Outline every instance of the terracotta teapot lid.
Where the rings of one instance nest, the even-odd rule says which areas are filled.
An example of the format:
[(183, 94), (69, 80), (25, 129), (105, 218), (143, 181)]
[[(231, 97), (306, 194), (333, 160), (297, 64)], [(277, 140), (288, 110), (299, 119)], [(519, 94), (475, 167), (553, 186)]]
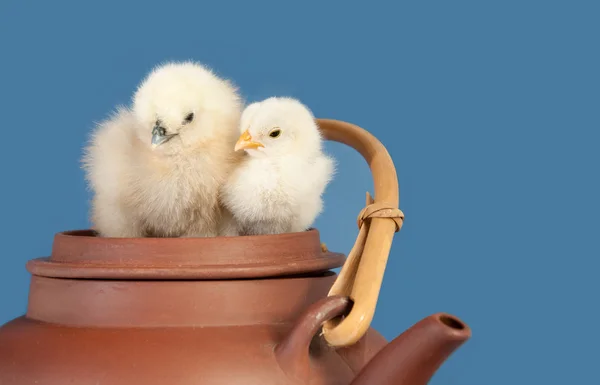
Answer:
[(151, 279), (170, 280), (193, 279), (242, 279), (276, 277), (323, 272), (343, 265), (345, 258), (344, 254), (322, 251), (318, 229), (311, 229), (304, 232), (272, 235), (198, 238), (106, 238), (98, 236), (94, 230), (79, 230), (62, 232), (55, 235), (51, 256), (32, 260), (27, 265), (28, 271), (34, 275), (59, 278), (118, 279)]

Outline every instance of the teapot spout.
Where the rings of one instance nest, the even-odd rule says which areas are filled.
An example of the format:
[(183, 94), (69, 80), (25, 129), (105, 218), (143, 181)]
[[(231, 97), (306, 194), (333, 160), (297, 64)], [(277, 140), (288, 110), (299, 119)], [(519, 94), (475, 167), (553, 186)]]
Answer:
[(411, 327), (383, 348), (358, 374), (351, 385), (426, 385), (437, 370), (448, 357), (459, 347), (471, 337), (471, 330), (467, 325), (456, 317), (443, 313), (438, 313), (425, 318)]

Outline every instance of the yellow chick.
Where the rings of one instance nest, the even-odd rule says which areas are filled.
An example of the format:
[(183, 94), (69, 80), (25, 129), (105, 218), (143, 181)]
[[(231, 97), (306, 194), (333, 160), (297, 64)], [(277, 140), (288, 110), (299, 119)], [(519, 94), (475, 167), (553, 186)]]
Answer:
[(202, 65), (190, 62), (164, 64), (156, 68), (145, 78), (134, 95), (132, 109), (120, 108), (115, 115), (98, 125), (86, 150), (83, 160), (86, 177), (93, 192), (91, 219), (94, 227), (103, 237), (205, 237), (218, 235), (221, 212), (218, 200), (219, 189), (239, 157), (232, 150), (239, 134), (238, 125), (243, 106), (236, 87), (230, 82), (218, 77)]
[(306, 231), (323, 209), (322, 195), (327, 185), (333, 177), (335, 165), (333, 159), (323, 153), (323, 140), (312, 112), (298, 100), (284, 97), (273, 97), (250, 105), (242, 113), (240, 130), (242, 133), (235, 146), (235, 150), (246, 152), (245, 157), (235, 169), (222, 188), (221, 198), (224, 205), (232, 214), (240, 235), (271, 234)]

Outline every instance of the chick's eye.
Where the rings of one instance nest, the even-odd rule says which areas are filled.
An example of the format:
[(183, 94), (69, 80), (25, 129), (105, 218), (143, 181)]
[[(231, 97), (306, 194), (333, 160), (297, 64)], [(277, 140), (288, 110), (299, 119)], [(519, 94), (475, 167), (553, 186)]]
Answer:
[(281, 133), (281, 130), (279, 129), (274, 129), (276, 130), (272, 130), (269, 134), (270, 137), (275, 138), (279, 137)]
[(190, 113), (185, 117), (184, 122), (185, 123), (189, 123), (193, 121), (194, 117), (194, 113)]

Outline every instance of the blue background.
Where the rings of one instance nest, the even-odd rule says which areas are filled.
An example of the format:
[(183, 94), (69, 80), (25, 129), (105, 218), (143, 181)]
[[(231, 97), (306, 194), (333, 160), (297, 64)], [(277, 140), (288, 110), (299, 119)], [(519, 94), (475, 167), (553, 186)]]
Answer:
[[(599, 202), (600, 3), (596, 1), (510, 1), (346, 2), (339, 1), (157, 2), (31, 2), (3, 0), (0, 4), (0, 105), (2, 129), (0, 201), (3, 205), (0, 223), (0, 324), (25, 312), (29, 277), (23, 266), (28, 259), (49, 254), (54, 232), (89, 226), (87, 216), (89, 197), (79, 165), (82, 146), (94, 122), (104, 119), (117, 104), (127, 103), (139, 80), (155, 65), (166, 60), (197, 59), (236, 81), (249, 102), (277, 94), (298, 97), (311, 107), (317, 116), (345, 120), (369, 129), (387, 146), (397, 166), (406, 221), (393, 246), (374, 324), (389, 339), (426, 315), (443, 310), (458, 315), (473, 328), (473, 338), (441, 367), (431, 383), (474, 385), (600, 383), (595, 365), (599, 358)], [(354, 150), (332, 143), (327, 147), (340, 162), (339, 174), (326, 193), (326, 210), (316, 223), (330, 249), (348, 252), (356, 236), (355, 218), (373, 184), (366, 164)]]

